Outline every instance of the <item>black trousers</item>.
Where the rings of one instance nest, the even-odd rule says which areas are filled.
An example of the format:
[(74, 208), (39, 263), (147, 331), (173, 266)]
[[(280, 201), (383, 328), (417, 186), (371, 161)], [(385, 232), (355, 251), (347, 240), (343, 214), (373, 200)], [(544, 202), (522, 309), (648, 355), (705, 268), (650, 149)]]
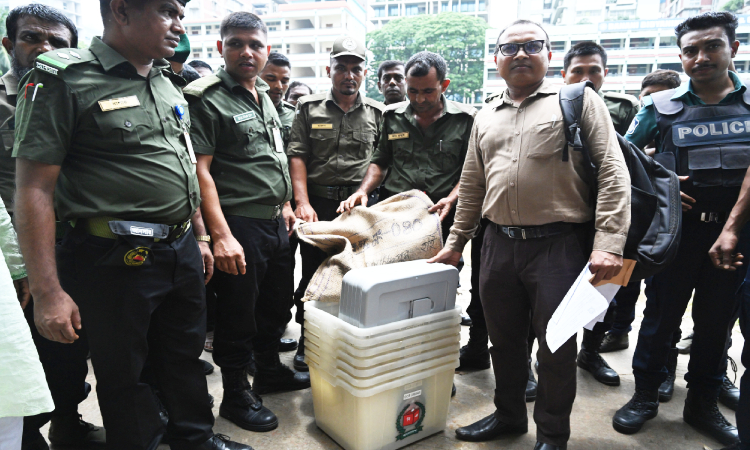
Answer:
[(168, 427), (172, 450), (189, 449), (211, 438), (214, 419), (208, 400), (206, 379), (199, 359), (205, 339), (205, 308), (202, 257), (192, 232), (171, 243), (150, 241), (146, 265), (129, 267), (119, 258), (109, 258), (117, 245), (114, 240), (85, 235), (77, 229), (67, 235), (57, 249), (58, 271), (62, 287), (78, 305), (90, 345), (92, 362), (97, 379), (97, 393), (110, 450), (156, 449), (163, 432), (158, 410), (150, 387), (141, 381), (145, 360), (150, 358), (170, 419)]
[(471, 256), (471, 297), (469, 306), (465, 309), (472, 321), (472, 335), (482, 336), (486, 342), (487, 328), (480, 296), (480, 283), (481, 251), (486, 227), (489, 222), (487, 219), (481, 219), (479, 227), (476, 236), (472, 239)]
[(41, 336), (34, 323), (33, 305), (33, 298), (24, 311), (25, 316), (42, 365), (44, 369), (46, 378), (56, 409), (51, 413), (45, 413), (24, 418), (24, 429), (23, 434), (24, 442), (29, 442), (39, 436), (39, 429), (47, 423), (53, 414), (77, 414), (78, 404), (84, 400), (90, 391), (91, 387), (85, 380), (88, 372), (87, 357), (89, 350), (88, 338), (85, 328), (77, 332), (80, 338), (70, 345), (51, 341)]
[(238, 216), (226, 216), (226, 220), (233, 235), (244, 249), (247, 272), (243, 275), (233, 275), (217, 270), (210, 284), (216, 292), (216, 324), (213, 359), (224, 370), (242, 370), (250, 363), (251, 351), (262, 352), (277, 350), (291, 306), (292, 292), (291, 253), (285, 223), (282, 218), (271, 220), (254, 219)]
[(494, 402), (498, 419), (507, 424), (522, 424), (527, 422), (525, 391), (528, 378), (528, 364), (527, 337), (531, 326), (539, 338), (539, 363), (538, 395), (534, 408), (534, 418), (537, 425), (537, 441), (560, 446), (566, 443), (570, 435), (570, 415), (576, 392), (576, 337), (572, 337), (553, 354), (546, 344), (546, 331), (547, 323), (586, 263), (590, 255), (589, 232), (585, 225), (567, 233), (546, 238), (522, 240), (511, 239), (499, 232), (494, 224), (489, 224), (485, 230), (479, 283), (481, 298), (492, 347), (490, 351), (496, 383)]

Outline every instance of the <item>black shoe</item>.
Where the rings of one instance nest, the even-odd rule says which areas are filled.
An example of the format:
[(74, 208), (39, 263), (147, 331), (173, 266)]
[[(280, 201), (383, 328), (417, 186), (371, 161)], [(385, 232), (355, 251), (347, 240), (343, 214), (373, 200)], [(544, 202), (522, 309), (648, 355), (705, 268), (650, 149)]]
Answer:
[(566, 445), (562, 446), (558, 446), (546, 443), (537, 442), (534, 448), (534, 450), (566, 450), (567, 446)]
[(104, 428), (95, 426), (83, 420), (81, 415), (74, 413), (72, 414), (56, 415), (52, 415), (48, 436), (50, 443), (56, 446), (75, 446), (79, 447), (92, 446), (106, 446), (106, 433)]
[(23, 438), (21, 450), (50, 450), (49, 446), (44, 438), (41, 433), (37, 431), (36, 436), (31, 438), (25, 437)]
[(470, 425), (456, 429), (456, 437), (460, 440), (474, 442), (478, 442), (487, 441), (506, 434), (522, 434), (528, 432), (528, 426), (526, 422), (518, 425), (511, 425), (500, 422), (494, 413)]
[(210, 407), (213, 408), (215, 404), (215, 398), (210, 394), (208, 394), (209, 402)]
[(659, 388), (659, 402), (669, 402), (673, 396), (674, 390), (674, 385), (676, 378), (676, 368), (678, 356), (679, 354), (677, 349), (673, 347), (670, 351), (668, 356), (667, 365), (668, 374), (667, 379), (663, 382)]
[(578, 367), (591, 373), (595, 380), (603, 384), (610, 386), (620, 386), (620, 377), (607, 363), (598, 352), (581, 349), (577, 358), (577, 363)]
[(457, 391), (456, 388), (455, 383), (453, 383), (451, 393), (451, 398), (455, 396)]
[(305, 361), (304, 354), (305, 349), (304, 346), (304, 331), (300, 338), (299, 345), (296, 353), (293, 359), (293, 366), (296, 371), (301, 372), (308, 372), (309, 368)]
[(622, 350), (629, 348), (629, 340), (628, 333), (624, 333), (619, 335), (611, 332), (606, 334), (599, 348), (599, 353), (604, 353)]
[(215, 370), (214, 366), (209, 362), (204, 360), (201, 360), (201, 361), (203, 365), (204, 375), (208, 375), (212, 374)]
[(471, 317), (465, 314), (463, 315), (461, 315), (461, 325), (463, 326), (467, 326), (471, 327), (473, 324)]
[(658, 390), (652, 391), (637, 388), (630, 401), (616, 412), (613, 418), (613, 428), (617, 431), (624, 434), (634, 434), (640, 430), (647, 420), (649, 420), (657, 416), (659, 403), (658, 398)]
[(460, 366), (455, 370), (460, 371), (485, 370), (490, 368), (491, 364), (489, 351), (486, 345), (483, 347), (473, 345), (471, 339), (468, 344), (460, 348), (460, 359), (459, 357)]
[(261, 397), (253, 392), (247, 379), (246, 373), (242, 370), (226, 371), (222, 370), (222, 378), (224, 390), (224, 395), (220, 406), (219, 415), (246, 430), (260, 432), (270, 431), (278, 427), (278, 419), (269, 409), (263, 406)]
[(282, 338), (280, 339), (279, 348), (279, 352), (286, 352), (295, 350), (298, 348), (298, 344), (297, 340), (293, 339), (288, 339)]
[(725, 373), (722, 385), (719, 392), (718, 401), (725, 406), (736, 412), (740, 395), (740, 391), (728, 377)]
[(684, 338), (679, 342), (678, 342), (676, 346), (680, 354), (690, 354), (690, 352), (694, 335), (694, 333), (689, 333), (691, 334)]
[(205, 442), (201, 445), (195, 448), (195, 450), (253, 450), (253, 448), (248, 445), (239, 443), (229, 440), (229, 437), (221, 434), (215, 434), (212, 438)]
[(538, 385), (533, 372), (531, 368), (531, 364), (529, 362), (529, 377), (527, 383), (525, 394), (525, 402), (535, 402), (537, 395), (537, 391)]
[(255, 355), (257, 371), (253, 381), (253, 390), (261, 395), (270, 393), (290, 391), (306, 389), (310, 387), (310, 377), (309, 373), (303, 372), (296, 372), (284, 365), (280, 362), (278, 352), (274, 350), (270, 350), (262, 353), (256, 351)]
[(255, 361), (254, 354), (252, 351), (250, 354), (250, 361), (246, 367), (246, 371), (247, 375), (251, 376), (255, 376), (257, 370)]
[(725, 445), (731, 445), (739, 442), (738, 432), (737, 428), (728, 421), (718, 409), (716, 398), (711, 395), (701, 395), (689, 389), (683, 412), (683, 417), (684, 421), (693, 427)]

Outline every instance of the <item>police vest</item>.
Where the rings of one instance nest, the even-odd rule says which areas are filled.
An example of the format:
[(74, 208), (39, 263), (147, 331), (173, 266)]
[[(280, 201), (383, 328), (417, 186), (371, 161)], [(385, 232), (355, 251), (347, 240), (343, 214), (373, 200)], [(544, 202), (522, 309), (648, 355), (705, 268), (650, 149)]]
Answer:
[(681, 182), (681, 190), (695, 199), (696, 203), (689, 213), (712, 212), (730, 212), (736, 202), (742, 182), (750, 162), (750, 90), (746, 90), (741, 100), (731, 104), (687, 106), (680, 100), (670, 100), (675, 90), (673, 89), (652, 94), (660, 140), (661, 154), (657, 155), (657, 160), (668, 167), (672, 166), (678, 175), (690, 177), (687, 182)]

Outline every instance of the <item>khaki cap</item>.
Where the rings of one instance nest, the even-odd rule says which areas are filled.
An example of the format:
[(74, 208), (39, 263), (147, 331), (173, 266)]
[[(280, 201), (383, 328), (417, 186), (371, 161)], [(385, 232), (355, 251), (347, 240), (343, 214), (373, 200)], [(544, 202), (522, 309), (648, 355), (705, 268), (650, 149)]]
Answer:
[(341, 56), (350, 55), (361, 58), (362, 60), (366, 60), (366, 48), (360, 41), (350, 36), (342, 36), (334, 42), (330, 55), (333, 58)]

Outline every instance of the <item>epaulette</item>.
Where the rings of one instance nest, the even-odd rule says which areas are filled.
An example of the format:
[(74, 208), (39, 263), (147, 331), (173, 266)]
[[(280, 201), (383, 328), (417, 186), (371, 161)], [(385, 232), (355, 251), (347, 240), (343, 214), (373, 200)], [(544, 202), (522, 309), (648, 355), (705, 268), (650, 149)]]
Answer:
[(73, 65), (91, 61), (96, 59), (95, 55), (87, 49), (85, 50), (69, 48), (54, 50), (47, 52), (37, 57), (34, 68), (59, 77), (60, 72)]
[(368, 97), (362, 97), (363, 103), (376, 108), (377, 109), (382, 112), (386, 109), (386, 105), (379, 101), (372, 99)]
[(206, 90), (212, 86), (220, 83), (222, 81), (217, 75), (213, 74), (198, 79), (192, 82), (186, 86), (183, 90), (183, 95), (190, 95), (198, 98), (202, 98)]
[(632, 107), (638, 106), (640, 103), (638, 99), (634, 96), (629, 94), (624, 94), (617, 92), (608, 92), (603, 93), (604, 97), (613, 100), (622, 102), (626, 102), (630, 103)]
[(490, 103), (495, 100), (502, 96), (502, 92), (498, 92), (500, 93), (496, 93), (489, 96), (485, 99), (485, 103)]
[(295, 110), (295, 106), (292, 105), (283, 100), (281, 102), (283, 108), (289, 109), (293, 111)]
[(403, 101), (401, 102), (393, 103), (385, 106), (383, 113), (389, 113), (403, 107), (407, 104), (408, 104), (408, 101)]
[(300, 97), (298, 100), (298, 105), (301, 105), (307, 103), (318, 101), (325, 100), (327, 96), (327, 93), (318, 93), (316, 94), (312, 94), (305, 96)]
[(454, 106), (455, 106), (463, 112), (470, 115), (471, 117), (475, 117), (478, 111), (477, 109), (470, 105), (453, 101), (451, 101)]

